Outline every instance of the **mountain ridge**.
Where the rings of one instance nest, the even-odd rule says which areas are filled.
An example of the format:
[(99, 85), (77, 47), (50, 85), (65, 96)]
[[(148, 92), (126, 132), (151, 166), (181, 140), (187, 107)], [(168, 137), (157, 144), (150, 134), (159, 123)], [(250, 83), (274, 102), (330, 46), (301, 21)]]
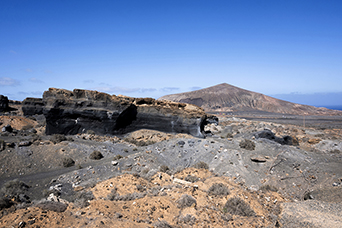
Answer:
[(277, 113), (300, 115), (342, 115), (342, 111), (332, 110), (325, 108), (320, 108), (308, 105), (304, 105), (278, 99), (259, 93), (240, 88), (226, 83), (222, 83), (217, 85), (194, 91), (163, 96), (158, 99), (161, 100), (167, 100), (185, 103), (195, 104), (196, 105), (203, 108), (206, 112), (224, 112), (247, 111), (259, 111)]

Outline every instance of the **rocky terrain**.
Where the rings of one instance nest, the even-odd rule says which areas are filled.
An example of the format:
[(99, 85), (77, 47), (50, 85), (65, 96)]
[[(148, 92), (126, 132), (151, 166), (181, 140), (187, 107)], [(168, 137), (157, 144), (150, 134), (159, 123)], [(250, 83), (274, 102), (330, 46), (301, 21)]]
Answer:
[[(15, 109), (0, 116), (0, 190), (0, 227), (216, 227), (339, 227), (342, 222), (342, 147), (341, 134), (342, 128), (338, 125), (327, 128), (295, 125), (232, 117), (221, 115), (218, 122), (207, 122), (203, 127), (204, 139), (188, 132), (165, 132), (148, 129), (133, 130), (116, 134), (101, 134), (94, 131), (76, 132), (72, 135), (56, 134), (46, 134), (47, 114), (52, 108), (48, 104), (62, 102), (55, 107), (69, 113), (66, 103), (75, 104), (81, 100), (72, 98), (64, 100), (65, 94), (62, 99), (51, 102), (40, 100), (31, 102), (31, 106), (41, 107), (45, 115), (38, 113), (26, 117), (20, 114), (20, 105), (16, 104)], [(138, 106), (135, 99), (131, 104)]]
[(90, 130), (98, 134), (120, 134), (134, 131), (142, 128), (176, 133), (177, 132), (187, 133), (199, 137), (204, 137), (203, 130), (209, 116), (200, 108), (194, 105), (174, 102), (160, 101), (150, 98), (135, 98), (111, 95), (94, 91), (76, 89), (72, 91), (61, 89), (50, 88), (49, 90), (44, 92), (42, 99), (38, 99), (28, 98), (23, 101), (23, 111), (24, 115), (44, 114), (46, 121), (46, 134), (71, 134), (84, 133)]
[(182, 102), (196, 105), (203, 108), (207, 112), (231, 112), (246, 111), (250, 112), (253, 111), (288, 114), (299, 115), (342, 115), (342, 111), (332, 110), (324, 108), (319, 108), (312, 106), (293, 103), (278, 99), (258, 93), (239, 88), (225, 83), (218, 85), (190, 92), (168, 95), (159, 98), (158, 100), (167, 100), (177, 102)]

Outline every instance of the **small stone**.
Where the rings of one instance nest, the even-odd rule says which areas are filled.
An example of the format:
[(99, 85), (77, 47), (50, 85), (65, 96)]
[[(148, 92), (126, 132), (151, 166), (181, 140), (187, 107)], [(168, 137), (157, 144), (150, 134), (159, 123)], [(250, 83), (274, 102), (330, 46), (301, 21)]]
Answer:
[(120, 163), (117, 161), (111, 161), (111, 164), (114, 166), (118, 165)]
[(266, 162), (266, 159), (263, 157), (256, 155), (255, 155), (251, 157), (251, 161), (261, 163)]
[(29, 141), (21, 141), (23, 142), (19, 142), (18, 146), (20, 147), (29, 146), (31, 145), (31, 142)]

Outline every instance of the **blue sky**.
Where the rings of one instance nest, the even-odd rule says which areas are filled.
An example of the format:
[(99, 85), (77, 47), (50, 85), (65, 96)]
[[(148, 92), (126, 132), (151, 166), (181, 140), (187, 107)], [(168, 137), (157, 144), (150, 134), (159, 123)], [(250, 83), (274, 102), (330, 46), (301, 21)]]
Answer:
[(85, 1), (60, 0), (56, 1), (0, 0), (0, 93), (14, 100), (22, 100), (26, 97), (41, 97), (43, 92), (50, 87), (63, 88), (71, 90), (75, 88), (98, 90), (112, 94), (121, 94), (137, 97), (159, 97), (166, 94), (184, 92), (207, 87), (222, 83), (227, 83), (249, 90), (281, 98), (296, 99), (304, 96), (309, 98), (303, 102), (313, 105), (317, 101), (316, 97), (320, 94), (329, 94), (329, 102), (342, 106), (342, 1), (291, 0), (234, 0), (216, 1), (189, 0)]

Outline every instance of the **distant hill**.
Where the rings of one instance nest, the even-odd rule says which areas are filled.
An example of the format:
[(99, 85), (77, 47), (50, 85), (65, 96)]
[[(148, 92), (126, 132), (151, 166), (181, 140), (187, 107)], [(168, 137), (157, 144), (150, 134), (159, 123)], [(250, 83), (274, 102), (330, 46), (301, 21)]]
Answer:
[(226, 83), (190, 92), (168, 95), (159, 98), (159, 100), (166, 100), (187, 103), (194, 104), (205, 109), (206, 112), (221, 112), (244, 111), (263, 111), (268, 112), (289, 114), (304, 115), (342, 115), (342, 111), (332, 110), (325, 108), (318, 108), (313, 106), (297, 104), (274, 98), (263, 94), (250, 91), (233, 86)]

